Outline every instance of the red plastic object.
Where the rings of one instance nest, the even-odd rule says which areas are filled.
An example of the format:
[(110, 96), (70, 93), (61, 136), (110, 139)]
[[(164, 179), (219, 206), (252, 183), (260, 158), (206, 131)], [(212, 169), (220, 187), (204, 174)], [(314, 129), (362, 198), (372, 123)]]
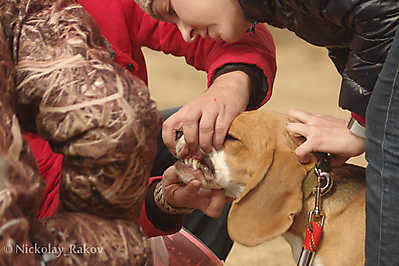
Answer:
[[(152, 244), (154, 256), (154, 265), (159, 266), (220, 266), (224, 263), (217, 256), (198, 239), (186, 230), (182, 229), (177, 233), (170, 235), (159, 237), (153, 243), (157, 246), (154, 250), (154, 244)], [(163, 243), (160, 242), (158, 242), (163, 239)], [(167, 256), (165, 250), (165, 246), (167, 251)]]

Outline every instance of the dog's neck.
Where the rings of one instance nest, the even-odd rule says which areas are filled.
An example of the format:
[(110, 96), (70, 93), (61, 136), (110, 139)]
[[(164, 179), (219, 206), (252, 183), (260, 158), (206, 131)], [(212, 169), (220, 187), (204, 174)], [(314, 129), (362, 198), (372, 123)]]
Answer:
[[(334, 179), (335, 186), (332, 191), (322, 197), (321, 204), (321, 209), (325, 216), (325, 225), (323, 229), (323, 237), (319, 248), (326, 250), (332, 242), (325, 239), (336, 239), (338, 236), (336, 228), (343, 225), (336, 222), (337, 216), (344, 215), (348, 206), (355, 203), (364, 200), (364, 195), (366, 187), (364, 176), (360, 168), (354, 168), (348, 165), (341, 168), (332, 168), (330, 173)], [(309, 212), (313, 210), (315, 199), (314, 195), (305, 190), (311, 190), (311, 185), (307, 185), (310, 187), (304, 190), (303, 207), (301, 212), (295, 216), (295, 220), (293, 224), (290, 228), (283, 236), (287, 241), (291, 247), (294, 260), (298, 261), (304, 242), (304, 238), (309, 219)], [(319, 255), (318, 257), (319, 249), (315, 255), (312, 266), (331, 265), (323, 260)], [(361, 226), (364, 217), (350, 216), (354, 224)], [(315, 169), (311, 169), (308, 175), (312, 175), (311, 171)], [(355, 232), (359, 227), (353, 227)], [(350, 226), (349, 222), (346, 226)], [(304, 180), (310, 177), (305, 177)], [(306, 198), (306, 192), (308, 195)], [(362, 206), (362, 204), (356, 203)]]
[[(298, 262), (303, 246), (303, 238), (296, 235), (288, 231), (289, 232), (284, 233), (283, 236), (286, 241), (287, 241), (291, 248), (292, 255), (295, 262)], [(318, 258), (317, 253), (316, 253), (312, 261), (313, 261), (312, 266), (323, 266), (323, 264), (319, 257)]]
[[(319, 184), (319, 175), (321, 175), (322, 180), (322, 184), (319, 185), (323, 188), (321, 192), (323, 196), (329, 194), (333, 191), (334, 183), (330, 174), (330, 167), (328, 163), (324, 157), (321, 157), (315, 165), (307, 171), (307, 175), (302, 182), (303, 200), (304, 201), (306, 200), (314, 194), (314, 190)], [(323, 159), (325, 166), (320, 168), (320, 163)], [(329, 177), (326, 176), (329, 175)]]
[[(300, 228), (303, 228), (303, 232), (301, 229), (299, 236), (297, 230), (293, 232), (290, 230), (283, 234), (283, 236), (291, 247), (291, 250), (294, 261), (296, 262), (298, 261), (302, 251), (304, 243), (304, 239), (303, 237), (305, 234), (307, 222), (308, 220), (306, 214), (308, 214), (310, 210), (308, 204), (306, 204), (314, 194), (313, 192), (315, 187), (318, 185), (318, 177), (316, 173), (316, 167), (317, 163), (314, 162), (310, 164), (313, 165), (307, 172), (307, 175), (304, 179), (302, 184), (303, 198), (304, 209), (308, 211), (302, 211), (300, 215), (296, 218), (293, 227)], [(312, 266), (322, 266), (322, 263), (316, 254), (313, 259)], [(300, 227), (297, 226), (298, 221), (301, 224)]]

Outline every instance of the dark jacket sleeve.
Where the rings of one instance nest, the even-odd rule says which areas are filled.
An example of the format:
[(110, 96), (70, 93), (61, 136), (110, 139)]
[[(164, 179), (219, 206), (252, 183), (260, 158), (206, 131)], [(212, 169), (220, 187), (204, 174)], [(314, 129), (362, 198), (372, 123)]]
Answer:
[[(359, 115), (364, 116), (369, 98), (386, 57), (389, 50), (399, 23), (399, 1), (395, 0), (386, 1), (370, 0), (349, 1), (343, 0), (338, 1), (334, 0), (330, 0), (331, 5), (327, 6), (327, 10), (331, 16), (334, 23), (340, 23), (345, 27), (351, 29), (352, 33), (352, 38), (350, 48), (346, 57), (341, 55), (341, 59), (335, 60), (332, 58), (335, 63), (345, 57), (348, 59), (342, 73), (342, 84), (340, 96), (340, 106), (345, 109), (349, 109)], [(340, 10), (348, 10), (345, 12), (340, 12)], [(330, 52), (330, 57), (335, 54)]]
[(141, 210), (141, 215), (139, 221), (139, 223), (147, 237), (151, 237), (163, 235), (172, 234), (177, 232), (181, 229), (183, 222), (183, 215), (169, 215), (161, 211), (157, 206), (154, 200), (154, 190), (156, 185), (161, 179), (161, 177), (154, 177), (150, 179), (149, 184), (148, 192), (144, 203)]
[(395, 0), (298, 0), (294, 1), (282, 0), (239, 0), (247, 19), (251, 21), (261, 21), (280, 28), (286, 28), (311, 44), (328, 48), (330, 57), (333, 61), (339, 72), (343, 77), (340, 96), (340, 106), (358, 114), (364, 116), (368, 101), (392, 42), (399, 23), (399, 1)]

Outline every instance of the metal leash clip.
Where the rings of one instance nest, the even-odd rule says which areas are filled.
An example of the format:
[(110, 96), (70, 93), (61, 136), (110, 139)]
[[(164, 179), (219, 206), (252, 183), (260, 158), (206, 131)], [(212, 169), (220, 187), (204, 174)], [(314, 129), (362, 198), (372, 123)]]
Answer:
[(304, 248), (303, 246), (302, 251), (298, 260), (297, 266), (307, 266), (312, 265), (314, 254), (318, 246), (321, 237), (325, 219), (325, 215), (322, 211), (322, 204), (321, 200), (323, 195), (327, 194), (333, 186), (333, 182), (332, 178), (330, 174), (329, 159), (329, 155), (327, 154), (321, 158), (315, 167), (315, 171), (317, 176), (317, 185), (313, 189), (313, 193), (315, 197), (314, 209), (309, 212), (309, 216), (305, 239)]
[(316, 194), (315, 190), (319, 187), (320, 187), (320, 196), (324, 196), (325, 195), (332, 189), (333, 185), (333, 180), (330, 173), (330, 154), (323, 154), (323, 155), (320, 159), (315, 167), (315, 172), (318, 178), (318, 186), (312, 191)]

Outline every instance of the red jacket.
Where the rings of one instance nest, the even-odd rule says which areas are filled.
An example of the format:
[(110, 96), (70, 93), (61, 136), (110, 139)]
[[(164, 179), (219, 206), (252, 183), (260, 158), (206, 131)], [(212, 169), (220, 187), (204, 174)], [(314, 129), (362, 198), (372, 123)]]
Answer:
[[(146, 47), (177, 56), (185, 56), (186, 62), (196, 68), (208, 72), (208, 83), (217, 69), (228, 63), (244, 63), (256, 65), (263, 70), (267, 78), (269, 87), (272, 88), (276, 70), (275, 55), (275, 49), (271, 34), (262, 23), (257, 25), (255, 37), (245, 36), (240, 42), (233, 44), (207, 39), (200, 39), (191, 43), (187, 43), (183, 40), (179, 31), (175, 25), (169, 23), (157, 21), (148, 15), (132, 0), (110, 0), (106, 1), (86, 0), (77, 0), (92, 16), (115, 53), (114, 61), (129, 69), (147, 83), (148, 79), (145, 61), (141, 48)], [(270, 98), (271, 88), (264, 100)]]
[[(156, 21), (141, 10), (134, 0), (110, 0), (106, 1), (90, 0), (80, 0), (79, 3), (92, 15), (110, 46), (110, 51), (114, 56), (115, 61), (129, 70), (147, 83), (147, 71), (144, 57), (140, 47), (146, 47), (179, 56), (185, 56), (186, 62), (199, 70), (208, 71), (208, 84), (217, 69), (227, 63), (243, 63), (255, 65), (263, 71), (267, 79), (269, 89), (262, 104), (270, 98), (271, 90), (276, 71), (275, 54), (275, 49), (272, 37), (263, 24), (257, 25), (256, 33), (254, 37), (246, 36), (239, 43), (231, 44), (209, 39), (198, 39), (191, 43), (186, 43), (175, 25), (168, 23)], [(48, 143), (35, 134), (26, 133), (25, 136), (36, 159), (40, 173), (46, 182), (46, 187), (44, 199), (37, 216), (41, 218), (55, 214), (58, 204), (58, 193), (62, 163), (62, 155), (53, 153)], [(180, 223), (167, 232), (163, 232), (155, 228), (148, 219), (144, 208), (139, 222), (147, 235), (152, 236), (173, 232), (179, 229)]]

